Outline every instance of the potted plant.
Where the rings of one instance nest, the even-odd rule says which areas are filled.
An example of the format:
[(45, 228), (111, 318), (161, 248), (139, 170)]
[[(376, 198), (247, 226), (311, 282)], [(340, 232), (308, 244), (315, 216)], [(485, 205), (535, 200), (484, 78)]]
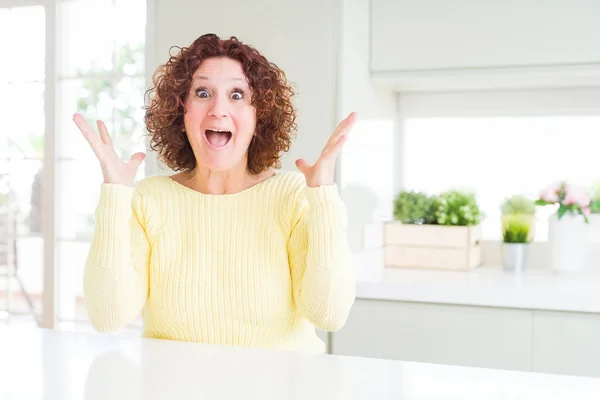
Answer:
[(436, 224), (436, 219), (435, 214), (437, 202), (436, 204), (436, 196), (431, 196), (425, 193), (416, 191), (400, 191), (394, 200), (394, 208), (393, 212), (395, 220), (407, 224)]
[(456, 190), (450, 190), (436, 195), (430, 195), (413, 191), (400, 191), (394, 199), (394, 220), (384, 224), (384, 252), (386, 265), (401, 267), (456, 269), (469, 269), (481, 265), (481, 249), (480, 245), (481, 233), (480, 221), (483, 215), (473, 193)]
[(475, 226), (480, 224), (482, 215), (474, 193), (465, 191), (453, 190), (441, 193), (435, 213), (437, 223), (441, 225), (456, 226)]
[(550, 216), (548, 234), (551, 268), (559, 271), (572, 270), (578, 270), (584, 268), (586, 263), (586, 226), (589, 222), (590, 208), (592, 201), (589, 191), (583, 187), (563, 181), (559, 181), (549, 185), (541, 190), (539, 198), (535, 204), (541, 206), (556, 206), (556, 212)]
[(592, 215), (596, 215), (600, 214), (600, 180), (599, 180), (593, 183), (591, 190), (590, 213)]
[(502, 230), (503, 240), (502, 252), (503, 258), (503, 265), (505, 270), (520, 272), (524, 270), (527, 264), (531, 239), (530, 226), (531, 228), (531, 219), (528, 214), (519, 213), (515, 214), (504, 214)]
[(514, 216), (518, 216), (529, 224), (529, 235), (528, 240), (532, 241), (535, 234), (535, 230), (536, 224), (535, 220), (536, 214), (535, 201), (523, 195), (517, 194), (504, 199), (500, 207), (501, 215), (501, 221), (503, 232), (506, 228), (506, 224), (512, 220)]
[(590, 207), (590, 213), (588, 216), (589, 224), (587, 224), (587, 238), (590, 242), (599, 243), (600, 241), (600, 180), (597, 180), (592, 184), (590, 192), (591, 196)]

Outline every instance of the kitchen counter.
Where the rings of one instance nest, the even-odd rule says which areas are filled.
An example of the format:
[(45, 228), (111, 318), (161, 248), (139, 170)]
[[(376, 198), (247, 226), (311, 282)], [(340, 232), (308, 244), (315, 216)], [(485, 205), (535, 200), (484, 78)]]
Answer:
[(357, 258), (359, 271), (357, 286), (357, 299), (366, 299), (478, 306), (542, 310), (595, 313), (600, 313), (600, 268), (596, 271), (561, 273), (548, 270), (532, 269), (521, 274), (504, 271), (501, 267), (487, 266), (476, 268), (469, 271), (415, 270), (384, 267), (380, 256), (370, 254), (368, 258)]
[(340, 399), (467, 400), (508, 399), (549, 400), (583, 400), (600, 398), (600, 379), (450, 366), (328, 355), (312, 355), (279, 351), (236, 348), (137, 338), (126, 338), (113, 335), (81, 333), (36, 329), (14, 326), (0, 326), (0, 398), (8, 400), (134, 399), (190, 399), (194, 398), (231, 400)]

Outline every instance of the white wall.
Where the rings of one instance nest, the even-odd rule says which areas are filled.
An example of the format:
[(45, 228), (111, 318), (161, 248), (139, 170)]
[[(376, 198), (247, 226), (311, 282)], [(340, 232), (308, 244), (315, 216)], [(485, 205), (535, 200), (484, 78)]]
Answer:
[(153, 0), (155, 4), (152, 17), (154, 29), (151, 40), (153, 49), (150, 53), (155, 59), (148, 63), (155, 66), (167, 60), (170, 46), (188, 46), (200, 35), (211, 32), (223, 37), (234, 36), (246, 43), (254, 46), (269, 59), (283, 69), (298, 91), (296, 102), (299, 114), (298, 121), (298, 136), (289, 155), (283, 159), (283, 168), (295, 170), (294, 161), (301, 156), (309, 162), (315, 162), (326, 141), (337, 125), (338, 65), (340, 32), (341, 0), (305, 0), (301, 2), (289, 0), (258, 0), (254, 1), (224, 0), (218, 2), (178, 0)]
[(360, 111), (360, 119), (393, 119), (395, 114), (395, 100), (392, 92), (389, 87), (384, 89), (375, 87), (372, 82), (369, 62), (370, 44), (369, 40), (371, 27), (369, 17), (369, 0), (343, 0), (340, 72), (341, 76), (340, 97), (340, 117), (345, 117), (350, 111)]
[(390, 134), (381, 130), (381, 121), (393, 121), (395, 117), (395, 98), (392, 91), (374, 87), (371, 80), (369, 61), (370, 43), (369, 0), (343, 0), (340, 70), (341, 79), (339, 101), (340, 119), (346, 116), (353, 111), (358, 111), (360, 120), (350, 137), (341, 155), (338, 169), (342, 196), (347, 206), (349, 214), (349, 241), (352, 249), (358, 251), (363, 249), (364, 239), (364, 226), (372, 222), (376, 208), (384, 201), (381, 193), (387, 184), (385, 178), (386, 169), (385, 154), (381, 154), (383, 136)]

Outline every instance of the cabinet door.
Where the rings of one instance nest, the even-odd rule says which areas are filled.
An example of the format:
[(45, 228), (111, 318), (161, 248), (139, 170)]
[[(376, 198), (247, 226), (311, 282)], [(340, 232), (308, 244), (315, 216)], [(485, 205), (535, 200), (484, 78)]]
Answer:
[(531, 366), (531, 333), (532, 315), (531, 311), (494, 308), (398, 302), (392, 301), (357, 300), (344, 328), (333, 334), (332, 354), (338, 354), (389, 359), (529, 371)]
[(323, 331), (319, 329), (316, 329), (316, 332), (318, 336), (325, 344), (326, 348), (326, 352), (328, 353), (330, 352), (329, 345), (329, 332)]
[(533, 370), (537, 372), (600, 377), (600, 315), (594, 314), (536, 311), (534, 315), (533, 338)]

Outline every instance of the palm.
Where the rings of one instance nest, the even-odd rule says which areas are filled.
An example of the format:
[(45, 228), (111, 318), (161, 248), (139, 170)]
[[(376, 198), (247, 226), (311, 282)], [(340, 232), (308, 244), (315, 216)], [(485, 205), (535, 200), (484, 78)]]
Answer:
[(143, 153), (135, 153), (128, 162), (121, 161), (113, 147), (111, 139), (105, 124), (101, 121), (97, 121), (99, 134), (94, 131), (82, 115), (76, 113), (73, 118), (76, 124), (90, 145), (101, 165), (105, 183), (123, 184), (129, 186), (133, 186), (134, 179), (138, 168), (145, 156)]
[(334, 133), (330, 138), (322, 151), (318, 160), (314, 165), (308, 165), (305, 160), (301, 159), (297, 160), (296, 164), (299, 170), (305, 175), (307, 186), (312, 187), (317, 187), (323, 185), (330, 185), (334, 183), (335, 173), (335, 164), (338, 156), (343, 146), (347, 139), (348, 135), (356, 121), (356, 113), (351, 113), (348, 117), (341, 121)]

